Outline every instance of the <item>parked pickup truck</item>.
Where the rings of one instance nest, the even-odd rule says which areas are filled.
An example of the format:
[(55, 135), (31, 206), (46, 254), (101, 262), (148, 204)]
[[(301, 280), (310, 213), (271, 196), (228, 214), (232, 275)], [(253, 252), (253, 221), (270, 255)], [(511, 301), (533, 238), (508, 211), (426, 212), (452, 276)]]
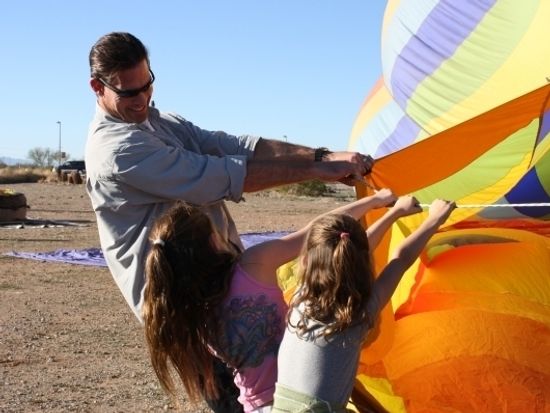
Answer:
[(56, 173), (60, 174), (64, 172), (69, 173), (73, 171), (77, 171), (81, 174), (85, 174), (86, 169), (84, 160), (69, 160), (71, 161), (66, 161), (60, 165), (55, 167)]

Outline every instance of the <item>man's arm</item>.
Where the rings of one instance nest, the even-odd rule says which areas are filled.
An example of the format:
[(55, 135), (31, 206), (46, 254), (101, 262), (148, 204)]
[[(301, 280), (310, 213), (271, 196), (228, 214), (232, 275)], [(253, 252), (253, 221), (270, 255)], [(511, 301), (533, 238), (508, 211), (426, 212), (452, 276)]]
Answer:
[(373, 159), (369, 156), (353, 152), (340, 152), (320, 151), (324, 156), (319, 156), (318, 150), (304, 146), (280, 141), (260, 138), (255, 146), (254, 155), (247, 163), (247, 173), (244, 184), (244, 192), (252, 192), (287, 184), (291, 184), (315, 179), (328, 182), (341, 182), (346, 183), (359, 180), (372, 169)]
[(314, 161), (315, 149), (308, 147), (291, 143), (275, 140), (260, 138), (256, 144), (254, 151), (254, 160), (260, 161), (273, 160)]
[(254, 159), (247, 161), (247, 170), (244, 182), (244, 192), (253, 192), (282, 185), (291, 184), (316, 179), (327, 182), (334, 182), (351, 177), (355, 179), (361, 179), (366, 172), (365, 168), (358, 164), (344, 161), (324, 162), (258, 160)]
[(364, 155), (357, 152), (332, 152), (325, 148), (312, 148), (282, 141), (260, 138), (255, 146), (254, 155), (254, 160), (270, 160), (321, 161), (343, 161), (360, 164), (368, 173), (372, 167), (373, 159), (368, 155)]

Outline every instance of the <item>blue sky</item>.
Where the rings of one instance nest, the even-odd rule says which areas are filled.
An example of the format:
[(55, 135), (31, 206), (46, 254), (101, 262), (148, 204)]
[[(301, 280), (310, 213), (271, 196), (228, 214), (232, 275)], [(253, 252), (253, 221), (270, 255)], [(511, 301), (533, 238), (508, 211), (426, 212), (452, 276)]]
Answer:
[(345, 149), (353, 123), (363, 101), (381, 73), (380, 52), (380, 36), (385, 0), (250, 0), (96, 1), (35, 1), (3, 3), (0, 19), (0, 43), (2, 91), (0, 157), (25, 158), (30, 148), (47, 147), (57, 151), (60, 120), (62, 149), (74, 159), (83, 157), (88, 125), (95, 109), (95, 100), (88, 83), (89, 77), (88, 54), (91, 46), (101, 35), (113, 31), (128, 31), (140, 38), (149, 49), (152, 68), (156, 76), (154, 99), (159, 110), (178, 113), (202, 128), (239, 134), (253, 134), (313, 146), (327, 146), (335, 150)]

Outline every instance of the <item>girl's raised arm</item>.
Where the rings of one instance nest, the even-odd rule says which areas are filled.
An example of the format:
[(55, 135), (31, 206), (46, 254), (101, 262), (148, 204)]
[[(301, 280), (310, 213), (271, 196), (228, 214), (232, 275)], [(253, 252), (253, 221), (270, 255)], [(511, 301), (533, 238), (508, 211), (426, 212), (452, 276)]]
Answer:
[(370, 251), (374, 250), (378, 245), (386, 231), (390, 228), (392, 224), (400, 218), (405, 216), (414, 214), (422, 211), (416, 198), (412, 196), (409, 195), (400, 197), (392, 207), (380, 218), (367, 228), (367, 232), (366, 230)]
[(425, 221), (410, 235), (404, 241), (396, 250), (386, 266), (380, 275), (375, 281), (373, 292), (374, 297), (378, 303), (379, 309), (383, 308), (392, 296), (405, 271), (414, 263), (431, 237), (447, 219), (456, 206), (454, 202), (439, 200), (434, 200), (430, 206), (429, 210), (429, 214)]
[(301, 229), (276, 240), (271, 240), (254, 246), (244, 251), (240, 260), (240, 264), (248, 274), (265, 282), (268, 282), (267, 278), (272, 278), (275, 283), (275, 272), (277, 268), (297, 257), (299, 254), (307, 233), (313, 222), (320, 217), (329, 214), (347, 214), (357, 219), (361, 218), (367, 211), (386, 206), (395, 202), (397, 198), (389, 189), (381, 189), (371, 196), (365, 197), (330, 211), (317, 217)]

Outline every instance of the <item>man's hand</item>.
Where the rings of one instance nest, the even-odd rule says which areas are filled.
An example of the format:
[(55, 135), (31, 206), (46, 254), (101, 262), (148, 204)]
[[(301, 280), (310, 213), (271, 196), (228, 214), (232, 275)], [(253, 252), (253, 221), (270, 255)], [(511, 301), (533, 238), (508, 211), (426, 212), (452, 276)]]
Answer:
[(340, 152), (333, 152), (324, 156), (323, 161), (344, 161), (354, 163), (360, 166), (360, 175), (363, 176), (370, 172), (374, 164), (374, 159), (369, 155), (364, 155), (360, 153), (356, 152), (349, 152), (344, 151)]
[(363, 177), (364, 167), (360, 164), (347, 161), (325, 161), (313, 163), (319, 171), (318, 179), (329, 182), (340, 182), (353, 187), (357, 181), (362, 181)]

